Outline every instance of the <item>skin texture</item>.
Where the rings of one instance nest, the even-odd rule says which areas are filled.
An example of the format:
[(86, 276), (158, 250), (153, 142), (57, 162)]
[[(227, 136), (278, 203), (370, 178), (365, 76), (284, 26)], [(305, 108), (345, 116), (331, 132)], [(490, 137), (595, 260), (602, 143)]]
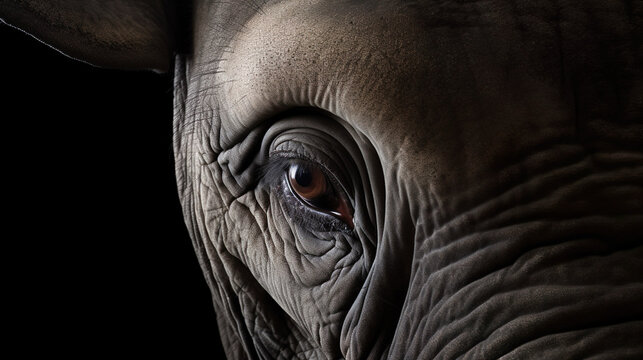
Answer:
[[(621, 3), (595, 1), (580, 7), (540, 3), (430, 3), (404, 6), (398, 3), (312, 2), (303, 7), (293, 2), (265, 5), (260, 13), (250, 10), (230, 15), (205, 5), (195, 10), (196, 35), (193, 57), (177, 67), (179, 80), (177, 136), (178, 176), (185, 213), (213, 291), (225, 345), (231, 357), (350, 358), (540, 358), (556, 355), (617, 357), (640, 352), (636, 339), (641, 330), (641, 215), (642, 181), (640, 87), (630, 10)], [(352, 184), (356, 223), (355, 235), (329, 234), (329, 244), (292, 222), (275, 194), (256, 185), (256, 168), (285, 141), (278, 134), (293, 129), (303, 132), (321, 129), (321, 135), (294, 137), (284, 147), (297, 152), (313, 146), (311, 158), (328, 156), (345, 167)], [(332, 115), (315, 117), (283, 114), (292, 108), (321, 109)]]
[[(643, 355), (640, 338), (643, 327), (643, 141), (641, 72), (641, 2), (591, 0), (583, 2), (517, 1), (462, 2), (448, 1), (274, 1), (261, 4), (245, 1), (230, 3), (195, 1), (192, 13), (192, 49), (176, 58), (174, 145), (179, 193), (186, 222), (211, 292), (228, 358), (374, 359), (637, 358)], [(336, 180), (354, 211), (354, 229), (346, 230), (330, 217), (313, 212), (292, 195), (280, 176), (264, 170), (283, 157), (316, 163)]]

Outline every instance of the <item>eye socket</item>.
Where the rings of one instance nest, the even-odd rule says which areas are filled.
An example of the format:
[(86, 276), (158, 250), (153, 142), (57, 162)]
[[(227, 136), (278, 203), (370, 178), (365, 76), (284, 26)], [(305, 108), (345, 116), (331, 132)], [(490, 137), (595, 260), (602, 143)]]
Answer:
[(291, 192), (305, 205), (310, 207), (315, 210), (327, 213), (345, 222), (351, 229), (354, 227), (353, 218), (348, 205), (344, 197), (335, 188), (324, 172), (320, 167), (310, 163), (298, 162), (292, 162), (288, 168), (285, 175)]

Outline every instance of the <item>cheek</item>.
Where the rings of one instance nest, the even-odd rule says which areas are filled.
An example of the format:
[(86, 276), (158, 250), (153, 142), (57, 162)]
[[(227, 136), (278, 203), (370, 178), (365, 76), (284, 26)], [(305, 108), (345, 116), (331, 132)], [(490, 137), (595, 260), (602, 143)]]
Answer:
[(222, 225), (226, 230), (223, 240), (228, 252), (239, 258), (257, 283), (276, 302), (282, 313), (267, 313), (261, 315), (278, 319), (285, 313), (303, 333), (323, 348), (338, 349), (337, 335), (341, 330), (342, 322), (366, 276), (361, 244), (342, 233), (331, 238), (326, 234), (314, 234), (292, 224), (279, 198), (264, 189), (258, 188), (240, 197), (232, 203)]

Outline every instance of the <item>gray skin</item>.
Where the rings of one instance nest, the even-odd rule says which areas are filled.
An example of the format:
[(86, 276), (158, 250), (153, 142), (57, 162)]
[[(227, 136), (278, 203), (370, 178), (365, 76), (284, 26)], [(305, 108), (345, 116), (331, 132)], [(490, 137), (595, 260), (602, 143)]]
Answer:
[[(643, 358), (643, 120), (641, 1), (332, 1), (196, 1), (189, 16), (175, 17), (167, 2), (142, 2), (126, 7), (122, 1), (0, 1), (0, 17), (74, 57), (99, 66), (170, 70), (172, 50), (191, 40), (175, 58), (175, 148), (177, 182), (187, 225), (211, 292), (227, 357), (234, 359), (277, 358), (320, 359), (462, 359)], [(329, 213), (315, 210), (296, 197), (287, 185), (285, 166), (298, 158), (322, 169), (353, 210), (354, 229)]]

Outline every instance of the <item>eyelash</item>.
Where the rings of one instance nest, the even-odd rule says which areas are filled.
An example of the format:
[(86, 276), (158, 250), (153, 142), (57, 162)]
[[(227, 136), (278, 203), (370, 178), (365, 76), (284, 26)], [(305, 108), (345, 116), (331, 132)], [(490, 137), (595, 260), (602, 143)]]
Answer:
[(331, 183), (340, 193), (341, 191), (335, 176), (324, 166), (317, 162), (300, 157), (287, 157), (286, 156), (272, 156), (267, 164), (261, 167), (260, 172), (260, 185), (267, 187), (278, 197), (287, 213), (288, 216), (298, 225), (304, 229), (313, 231), (328, 232), (339, 231), (349, 234), (353, 233), (347, 224), (332, 215), (317, 211), (302, 203), (291, 191), (286, 181), (286, 171), (296, 162), (307, 162), (320, 167)]

